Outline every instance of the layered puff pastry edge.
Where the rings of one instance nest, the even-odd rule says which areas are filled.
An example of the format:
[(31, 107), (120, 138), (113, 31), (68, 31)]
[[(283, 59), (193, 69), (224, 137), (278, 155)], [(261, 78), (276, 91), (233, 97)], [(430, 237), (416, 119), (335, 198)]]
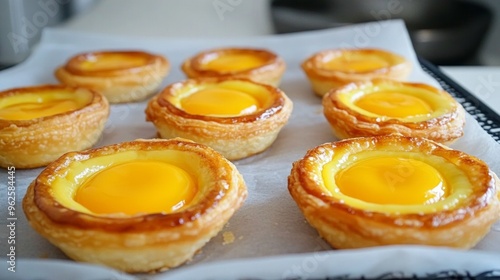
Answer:
[(64, 86), (47, 85), (12, 89), (0, 93), (0, 167), (14, 166), (18, 168), (34, 168), (44, 166), (56, 159), (66, 152), (87, 149), (94, 145), (100, 138), (109, 115), (109, 105), (106, 99), (99, 93), (89, 89)]
[[(307, 220), (332, 247), (341, 249), (400, 244), (412, 244), (466, 248), (474, 247), (489, 231), (491, 227), (500, 217), (500, 181), (484, 162), (472, 156), (427, 139), (390, 135), (386, 136), (354, 138), (321, 145), (308, 151), (304, 157), (294, 163), (288, 181), (288, 190)], [(430, 174), (428, 170), (436, 171), (438, 177), (442, 177), (445, 185), (432, 185), (423, 192), (412, 189), (406, 190), (404, 185), (396, 185), (411, 177), (416, 180), (409, 183), (415, 188), (421, 188), (424, 177)], [(381, 178), (371, 177), (364, 181), (363, 176), (368, 176), (370, 165), (379, 159), (383, 162), (391, 157), (401, 160), (401, 165), (387, 161), (387, 171), (377, 175)], [(388, 194), (368, 195), (376, 185), (377, 181), (386, 182)], [(363, 175), (358, 172), (344, 173), (358, 163), (366, 171)], [(346, 178), (357, 184), (345, 187), (342, 180)], [(383, 201), (392, 194), (394, 201)], [(417, 202), (411, 200), (418, 196), (423, 201)], [(392, 193), (398, 189), (403, 193)], [(431, 175), (429, 183), (435, 179)], [(351, 195), (349, 191), (354, 191), (356, 195)], [(410, 195), (404, 191), (415, 192)]]
[(99, 91), (107, 98), (110, 103), (123, 103), (140, 101), (154, 94), (170, 70), (170, 65), (168, 60), (163, 56), (142, 51), (97, 51), (78, 54), (70, 58), (65, 65), (63, 65), (56, 69), (55, 74), (56, 78), (63, 84), (71, 86), (78, 86), (90, 88)]
[[(159, 271), (178, 266), (186, 262), (214, 236), (218, 233), (233, 214), (243, 203), (247, 195), (246, 187), (242, 177), (234, 165), (206, 146), (182, 139), (157, 140), (137, 140), (85, 151), (66, 154), (48, 166), (30, 185), (23, 200), (24, 213), (32, 227), (40, 234), (74, 260), (105, 265), (130, 273)], [(113, 168), (131, 168), (130, 172), (118, 176), (118, 180), (129, 180), (124, 184), (130, 184), (138, 177), (143, 179), (138, 186), (130, 186), (139, 188), (122, 207), (131, 207), (137, 204), (141, 207), (146, 207), (150, 204), (141, 205), (140, 197), (148, 190), (148, 179), (156, 179), (143, 174), (133, 174), (136, 166), (146, 162), (174, 168), (181, 178), (185, 175), (191, 178), (196, 189), (193, 198), (180, 207), (174, 206), (171, 211), (154, 211), (134, 214), (114, 213), (102, 213), (91, 209), (92, 204), (83, 204), (82, 200), (77, 200), (83, 188), (96, 183), (97, 177), (104, 172), (113, 172)], [(169, 184), (160, 184), (160, 190), (150, 196), (154, 199), (170, 196)], [(104, 188), (119, 188), (119, 186), (104, 184)], [(174, 177), (168, 176), (163, 179), (170, 182)], [(89, 196), (98, 202), (102, 197)], [(152, 172), (147, 164), (143, 171)], [(126, 191), (117, 189), (118, 195)], [(97, 208), (103, 203), (96, 203)], [(127, 167), (127, 163), (135, 166)]]

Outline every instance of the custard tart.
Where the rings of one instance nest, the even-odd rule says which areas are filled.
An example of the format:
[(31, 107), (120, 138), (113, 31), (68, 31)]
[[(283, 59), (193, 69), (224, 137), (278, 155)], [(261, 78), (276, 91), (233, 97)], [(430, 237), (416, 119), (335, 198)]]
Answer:
[(149, 102), (146, 111), (146, 120), (152, 122), (156, 127), (161, 138), (183, 137), (210, 146), (230, 160), (235, 160), (247, 157), (264, 151), (275, 141), (279, 132), (289, 119), (293, 106), (291, 100), (280, 90), (271, 86), (253, 82), (249, 80), (234, 78), (204, 78), (202, 79), (193, 79), (171, 84)]
[(34, 168), (46, 165), (59, 157), (63, 154), (70, 151), (86, 149), (92, 146), (97, 142), (101, 135), (109, 115), (109, 105), (107, 101), (101, 94), (90, 89), (51, 85), (17, 88), (0, 92), (0, 166), (5, 168), (11, 166), (18, 168)]
[(278, 86), (286, 67), (284, 60), (274, 53), (268, 50), (263, 49), (243, 48), (220, 48), (199, 53), (183, 62), (182, 69), (188, 78), (211, 77), (233, 77), (246, 78), (259, 83), (268, 84), (274, 86)]
[(500, 218), (500, 181), (484, 162), (470, 155), (449, 148), (432, 140), (394, 135), (354, 138), (332, 143), (327, 143), (309, 150), (305, 157), (294, 163), (288, 181), (288, 190), (307, 220), (332, 247), (342, 249), (398, 244), (414, 244), (463, 248), (471, 248), (485, 236), (494, 222)]
[(302, 68), (309, 79), (315, 94), (321, 97), (331, 89), (335, 89), (349, 83), (354, 82), (367, 81), (377, 78), (384, 78), (404, 81), (409, 75), (412, 68), (411, 63), (404, 57), (388, 51), (377, 49), (334, 49), (332, 50), (327, 50), (316, 53), (307, 59), (302, 64)]
[(46, 167), (29, 187), (23, 201), (24, 212), (31, 226), (40, 234), (74, 260), (105, 265), (130, 273), (160, 271), (180, 265), (191, 259), (193, 255), (221, 230), (224, 225), (245, 200), (247, 192), (243, 179), (235, 166), (209, 147), (182, 139), (156, 140), (137, 140), (85, 151), (68, 153)]
[(407, 136), (424, 137), (445, 144), (450, 144), (462, 136), (465, 124), (465, 110), (449, 93), (429, 85), (377, 79), (369, 82), (353, 83), (329, 92), (323, 99), (324, 115), (330, 124), (335, 135), (340, 139), (363, 136), (373, 136), (397, 133)]
[(67, 85), (87, 87), (99, 91), (107, 98), (110, 103), (122, 103), (138, 101), (142, 100), (153, 94), (154, 94), (169, 71), (169, 63), (167, 59), (162, 56), (141, 51), (101, 51), (99, 52), (91, 52), (79, 54), (69, 59), (67, 63), (56, 70), (55, 75), (60, 82)]

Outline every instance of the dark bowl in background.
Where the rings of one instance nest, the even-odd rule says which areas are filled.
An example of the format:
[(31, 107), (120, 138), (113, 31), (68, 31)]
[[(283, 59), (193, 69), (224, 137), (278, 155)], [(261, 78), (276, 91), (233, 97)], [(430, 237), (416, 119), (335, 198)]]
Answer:
[(403, 19), (409, 31), (416, 52), (420, 56), (436, 64), (468, 64), (475, 63), (474, 58), (485, 37), (493, 19), (493, 14), (489, 9), (479, 4), (465, 1), (450, 0), (315, 0), (272, 0), (271, 5), (271, 13), (276, 33), (285, 33), (321, 29), (365, 22), (390, 19)]

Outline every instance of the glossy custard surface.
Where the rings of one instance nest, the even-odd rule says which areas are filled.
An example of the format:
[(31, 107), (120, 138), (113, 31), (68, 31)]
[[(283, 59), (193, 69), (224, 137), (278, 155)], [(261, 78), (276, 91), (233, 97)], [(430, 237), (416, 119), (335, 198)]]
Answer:
[(335, 177), (336, 183), (343, 194), (368, 202), (380, 204), (399, 204), (403, 205), (422, 204), (429, 204), (437, 202), (447, 196), (448, 190), (446, 183), (440, 173), (433, 167), (423, 162), (411, 159), (395, 157), (378, 157), (358, 161), (351, 166), (339, 172)]
[(182, 109), (191, 114), (198, 115), (225, 116), (234, 116), (250, 114), (255, 112), (259, 107), (259, 101), (251, 95), (242, 91), (220, 88), (201, 89), (181, 100)]
[(326, 58), (323, 63), (322, 68), (329, 70), (345, 72), (368, 72), (387, 67), (391, 65), (387, 60), (378, 56), (352, 52), (345, 52), (340, 55), (332, 56)]
[(271, 106), (273, 101), (267, 88), (261, 85), (249, 81), (237, 80), (230, 80), (226, 81), (213, 83), (211, 82), (196, 84), (186, 84), (173, 90), (170, 94), (164, 97), (173, 105), (189, 114), (217, 117), (237, 117), (252, 114)]
[(100, 71), (115, 70), (138, 67), (146, 65), (148, 61), (148, 57), (141, 55), (133, 55), (125, 53), (100, 53), (96, 54), (92, 54), (86, 55), (84, 59), (77, 65), (77, 68), (82, 71)]
[(224, 72), (239, 71), (243, 71), (259, 67), (265, 64), (266, 60), (258, 55), (243, 53), (226, 53), (228, 54), (215, 55), (205, 60), (201, 66), (202, 69), (206, 70), (210, 70)]
[(375, 84), (369, 84), (351, 88), (338, 93), (336, 97), (340, 103), (354, 111), (369, 117), (375, 118), (379, 121), (384, 121), (394, 119), (404, 122), (419, 122), (442, 116), (452, 111), (455, 107), (455, 103), (451, 97), (446, 95), (426, 88), (396, 83), (379, 83)]
[(377, 115), (399, 118), (414, 116), (428, 115), (433, 112), (432, 107), (423, 99), (415, 95), (406, 94), (395, 91), (381, 91), (364, 95), (353, 103), (358, 107)]
[(77, 110), (82, 108), (91, 102), (92, 95), (88, 92), (80, 91), (75, 92), (60, 90), (55, 90), (48, 92), (18, 94), (0, 98), (0, 119), (15, 120), (27, 120), (50, 116)]
[[(125, 212), (131, 213), (135, 211), (148, 213), (160, 211), (171, 212), (177, 212), (197, 203), (207, 189), (203, 186), (208, 184), (204, 165), (199, 159), (183, 151), (171, 150), (126, 150), (122, 151), (112, 151), (108, 154), (88, 158), (83, 157), (70, 163), (64, 167), (64, 171), (50, 179), (51, 180), (49, 192), (58, 203), (75, 211), (93, 215), (101, 215), (117, 217), (127, 217), (135, 214), (125, 214)], [(86, 207), (102, 207), (92, 205), (100, 203), (107, 204), (108, 210), (104, 209), (103, 212), (113, 212), (112, 207), (119, 208), (118, 212), (107, 214), (97, 214)], [(97, 197), (96, 193), (107, 193), (112, 196), (118, 193), (118, 199), (106, 197)], [(173, 207), (183, 200), (185, 201), (182, 208)], [(85, 191), (89, 191), (88, 201), (84, 201)], [(88, 205), (84, 206), (78, 200)], [(100, 191), (99, 186), (105, 187)], [(121, 205), (125, 202), (130, 205)], [(157, 206), (151, 207), (155, 202)], [(188, 188), (183, 190), (183, 186)], [(158, 202), (161, 198), (162, 202)]]
[(472, 186), (466, 174), (455, 165), (438, 156), (412, 152), (380, 150), (370, 150), (354, 154), (342, 152), (335, 154), (331, 160), (318, 170), (317, 177), (322, 179), (321, 184), (324, 193), (354, 208), (377, 212), (402, 214), (415, 213), (432, 213), (452, 208), (466, 200), (473, 190)]
[(180, 209), (192, 200), (197, 190), (195, 182), (191, 176), (183, 169), (172, 164), (158, 161), (134, 161), (113, 166), (103, 170), (91, 177), (78, 189), (74, 198), (77, 202), (95, 214), (104, 214), (123, 213), (129, 215), (156, 213), (170, 213)]

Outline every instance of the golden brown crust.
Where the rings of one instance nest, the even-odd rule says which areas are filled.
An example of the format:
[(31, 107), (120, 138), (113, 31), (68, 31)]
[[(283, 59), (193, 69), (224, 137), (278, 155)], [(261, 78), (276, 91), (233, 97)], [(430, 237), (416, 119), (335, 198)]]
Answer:
[[(66, 64), (56, 69), (55, 76), (61, 83), (72, 86), (80, 86), (94, 89), (101, 92), (108, 100), (111, 103), (121, 103), (139, 101), (145, 99), (156, 91), (169, 71), (170, 67), (168, 60), (162, 56), (140, 51), (102, 51), (100, 52), (91, 52), (79, 54), (69, 59)], [(128, 56), (131, 60), (139, 58), (144, 60), (144, 64), (131, 67), (127, 66), (122, 67), (118, 66), (106, 69), (85, 69), (80, 65), (88, 60), (97, 60), (101, 57), (105, 57), (107, 55), (122, 55), (125, 60)]]
[(18, 168), (34, 168), (44, 166), (56, 159), (66, 152), (80, 150), (89, 148), (97, 142), (101, 135), (109, 115), (109, 105), (106, 99), (98, 92), (82, 88), (76, 88), (60, 85), (47, 85), (43, 86), (18, 88), (0, 92), (0, 98), (16, 95), (31, 93), (45, 94), (57, 90), (64, 90), (88, 92), (92, 96), (89, 103), (80, 109), (55, 115), (27, 120), (12, 120), (0, 119), (0, 166), (5, 168), (12, 165)]
[[(244, 78), (257, 82), (274, 86), (278, 86), (282, 76), (286, 68), (286, 65), (283, 59), (272, 52), (268, 50), (247, 48), (220, 48), (199, 53), (192, 57), (184, 61), (181, 68), (188, 78), (212, 77), (217, 78), (233, 77)], [(249, 54), (260, 58), (265, 61), (261, 66), (245, 70), (235, 71), (217, 71), (205, 69), (202, 66), (208, 57), (221, 56), (226, 54)]]
[[(331, 90), (353, 82), (368, 81), (372, 79), (379, 78), (398, 80), (406, 80), (410, 73), (412, 68), (411, 63), (405, 58), (390, 52), (378, 49), (333, 49), (319, 52), (314, 54), (304, 61), (301, 66), (303, 70), (306, 74), (310, 81), (315, 94), (321, 97)], [(357, 72), (349, 71), (341, 71), (325, 69), (323, 66), (326, 58), (345, 55), (351, 53), (358, 53), (364, 55), (374, 55), (383, 59), (389, 62), (389, 66), (374, 70)]]
[[(259, 84), (243, 79), (228, 77), (226, 78), (211, 78), (193, 79), (171, 84), (156, 96), (151, 99), (146, 110), (146, 120), (153, 122), (162, 138), (182, 137), (210, 146), (230, 160), (241, 159), (261, 152), (268, 148), (274, 141), (282, 127), (288, 122), (293, 106), (291, 100), (280, 90), (269, 85)], [(252, 114), (233, 117), (220, 117), (197, 115), (190, 114), (176, 107), (169, 100), (177, 95), (178, 89), (184, 87), (194, 87), (201, 84), (212, 83), (220, 83), (226, 81), (240, 81), (255, 84), (268, 90), (269, 96), (272, 100), (271, 105)]]
[[(128, 272), (152, 272), (177, 266), (187, 261), (207, 242), (218, 233), (236, 210), (241, 206), (247, 195), (245, 184), (235, 166), (211, 149), (203, 145), (181, 139), (171, 140), (141, 140), (108, 146), (76, 153), (68, 153), (48, 166), (31, 184), (23, 201), (23, 209), (31, 225), (43, 236), (73, 259), (87, 262), (104, 264)], [(153, 152), (157, 150), (171, 150), (180, 151), (195, 161), (199, 161), (203, 169), (193, 176), (207, 176), (210, 180), (207, 185), (199, 186), (202, 197), (194, 204), (178, 212), (167, 214), (162, 213), (121, 217), (113, 217), (94, 215), (75, 211), (60, 204), (51, 192), (51, 183), (57, 176), (62, 176), (71, 164), (76, 161), (83, 162), (88, 159), (130, 150)]]
[[(405, 136), (422, 137), (446, 144), (450, 144), (459, 138), (463, 136), (465, 121), (465, 109), (446, 92), (426, 84), (392, 81), (393, 80), (375, 79), (368, 82), (353, 83), (327, 93), (322, 100), (324, 116), (330, 124), (336, 136), (341, 139), (364, 136), (368, 136), (387, 135), (393, 133), (398, 133)], [(440, 96), (446, 102), (449, 109), (444, 114), (423, 121), (413, 122), (405, 122), (394, 118), (385, 120), (359, 113), (351, 108), (339, 99), (339, 96), (347, 92), (356, 91), (362, 91), (363, 88), (380, 86), (385, 84), (398, 87), (402, 87), (426, 90)]]
[[(356, 248), (395, 244), (415, 244), (471, 248), (485, 236), (492, 225), (500, 216), (500, 204), (498, 196), (500, 185), (498, 178), (485, 163), (474, 157), (448, 148), (430, 140), (392, 135), (375, 137), (355, 138), (321, 145), (308, 151), (304, 158), (294, 163), (288, 182), (289, 191), (310, 224), (335, 248)], [(414, 152), (441, 157), (458, 167), (468, 178), (473, 189), (471, 195), (462, 203), (450, 209), (427, 214), (421, 213), (398, 214), (369, 211), (353, 207), (325, 193), (321, 187), (323, 183), (318, 171), (338, 153), (346, 153), (350, 155), (370, 150), (384, 150)]]

